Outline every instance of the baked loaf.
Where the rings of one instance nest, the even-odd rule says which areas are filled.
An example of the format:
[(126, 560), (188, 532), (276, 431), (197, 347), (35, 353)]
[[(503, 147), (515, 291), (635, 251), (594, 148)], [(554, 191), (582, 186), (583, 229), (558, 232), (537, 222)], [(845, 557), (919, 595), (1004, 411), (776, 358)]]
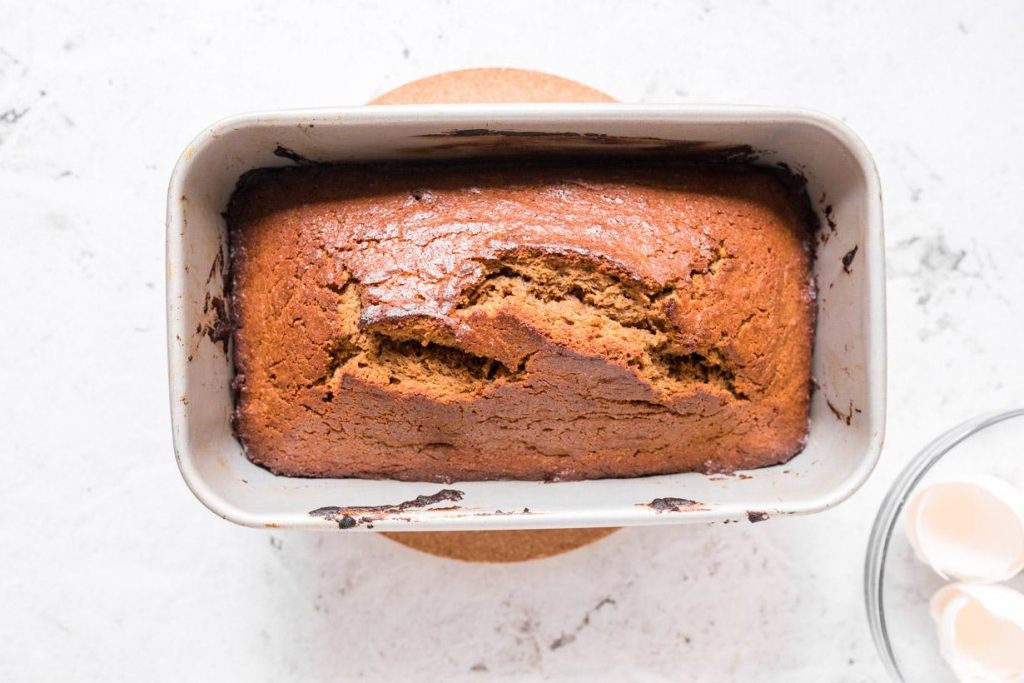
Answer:
[(235, 429), (251, 460), (280, 475), (379, 478), (428, 481), (628, 477), (687, 471), (733, 471), (784, 462), (802, 449), (807, 433), (814, 312), (808, 199), (781, 172), (748, 166), (558, 162), (452, 166), (416, 164), (303, 167), (254, 171), (243, 178), (228, 207), (237, 398)]

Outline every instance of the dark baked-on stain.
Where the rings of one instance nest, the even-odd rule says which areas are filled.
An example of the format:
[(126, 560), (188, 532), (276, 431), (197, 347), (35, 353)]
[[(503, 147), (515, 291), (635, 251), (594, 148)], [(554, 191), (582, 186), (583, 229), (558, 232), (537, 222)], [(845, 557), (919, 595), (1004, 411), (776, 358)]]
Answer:
[(213, 319), (205, 326), (205, 332), (212, 342), (221, 344), (225, 353), (228, 353), (228, 346), (232, 333), (234, 329), (234, 325), (224, 300), (220, 297), (210, 297), (210, 303), (214, 312)]
[[(310, 511), (309, 515), (338, 523), (340, 529), (349, 529), (363, 523), (368, 524), (397, 515), (409, 510), (426, 508), (444, 501), (461, 501), (465, 495), (462, 491), (451, 489), (443, 489), (434, 494), (418, 496), (414, 499), (393, 505), (339, 507), (341, 506), (326, 506)], [(458, 506), (450, 506), (442, 508), (432, 508), (433, 510), (444, 511), (457, 510)], [(408, 519), (408, 517), (397, 517), (401, 519)]]
[(217, 253), (212, 263), (206, 282), (208, 286), (218, 274), (222, 276), (225, 274), (224, 267), (224, 254), (223, 249), (218, 249)]
[(708, 141), (671, 139), (643, 136), (621, 136), (596, 133), (527, 131), (478, 128), (474, 129), (456, 129), (439, 133), (424, 134), (416, 137), (444, 142), (426, 147), (410, 148), (406, 151), (422, 155), (443, 151), (483, 151), (490, 155), (550, 154), (555, 155), (573, 154), (630, 155), (642, 150), (646, 160), (660, 156), (671, 156), (675, 161), (686, 160), (690, 162), (751, 164), (757, 161), (760, 155), (754, 148), (748, 145), (725, 144)]
[(836, 231), (837, 224), (834, 218), (834, 212), (833, 207), (830, 203), (824, 207), (824, 213), (830, 232), (835, 233)]
[(228, 353), (229, 345), (234, 329), (234, 322), (231, 311), (223, 298), (219, 296), (212, 296), (208, 291), (205, 296), (202, 315), (206, 316), (206, 321), (197, 325), (196, 334), (206, 336), (216, 344), (221, 344), (226, 355)]
[(769, 519), (769, 515), (767, 512), (759, 511), (748, 511), (747, 516), (750, 523), (756, 523), (765, 521)]
[(508, 163), (493, 161), (310, 165), (253, 171), (242, 178), (228, 208), (237, 397), (234, 427), (250, 459), (278, 474), (440, 481), (495, 479), (559, 480), (649, 475), (683, 471), (726, 472), (782, 463), (801, 450), (806, 436), (815, 299), (809, 276), (815, 218), (805, 191), (789, 170), (728, 163), (682, 163), (625, 157), (571, 160), (533, 157)]
[(842, 257), (842, 263), (844, 271), (848, 274), (852, 273), (851, 266), (857, 253), (859, 245), (855, 246)]
[(673, 512), (703, 510), (708, 509), (699, 502), (689, 499), (673, 497), (654, 498), (650, 503), (638, 504), (643, 506), (648, 507), (659, 513), (666, 512)]
[(852, 401), (850, 402), (848, 411), (844, 413), (837, 408), (828, 398), (826, 400), (827, 405), (836, 418), (848, 425), (851, 425), (852, 417), (854, 412), (860, 413), (861, 411), (853, 407)]
[(319, 162), (311, 160), (289, 148), (285, 147), (281, 145), (277, 145), (273, 151), (273, 155), (290, 160), (301, 166), (307, 166), (318, 165), (321, 163)]
[[(223, 249), (218, 249), (210, 268), (206, 281), (207, 290), (205, 296), (202, 313), (205, 318), (204, 322), (197, 325), (195, 332), (194, 343), (198, 344), (199, 338), (205, 336), (213, 342), (222, 346), (224, 353), (228, 354), (230, 341), (234, 328), (232, 310), (225, 299), (229, 294), (230, 280), (228, 271), (224, 266), (225, 257)], [(223, 296), (211, 294), (211, 290), (224, 292)], [(221, 282), (214, 285), (214, 281), (219, 275)], [(195, 348), (192, 353), (187, 360), (192, 361)]]
[[(829, 241), (830, 237), (837, 234), (837, 225), (834, 214), (834, 209), (832, 204), (825, 204), (823, 208), (823, 212), (826, 223), (828, 229), (820, 229), (817, 234), (820, 243), (824, 245)], [(822, 204), (825, 202), (825, 195), (823, 195), (819, 203)]]

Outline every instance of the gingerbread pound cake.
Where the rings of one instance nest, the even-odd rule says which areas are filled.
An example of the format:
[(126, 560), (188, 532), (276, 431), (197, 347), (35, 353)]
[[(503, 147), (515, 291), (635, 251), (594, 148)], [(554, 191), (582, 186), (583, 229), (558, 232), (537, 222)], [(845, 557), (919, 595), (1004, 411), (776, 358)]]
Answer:
[(778, 172), (755, 167), (564, 163), (465, 165), (390, 164), (268, 169), (249, 173), (241, 180), (228, 208), (237, 400), (234, 428), (250, 459), (280, 475), (443, 481), (497, 479), (578, 479), (746, 469), (784, 462), (802, 449), (807, 433), (814, 319), (809, 204)]

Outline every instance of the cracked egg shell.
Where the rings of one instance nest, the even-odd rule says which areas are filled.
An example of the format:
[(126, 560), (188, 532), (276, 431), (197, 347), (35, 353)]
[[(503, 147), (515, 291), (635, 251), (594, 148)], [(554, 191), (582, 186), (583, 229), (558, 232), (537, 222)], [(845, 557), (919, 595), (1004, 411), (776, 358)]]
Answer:
[(908, 539), (918, 558), (933, 568), (940, 576), (973, 583), (994, 583), (1010, 579), (1024, 568), (1024, 496), (1016, 487), (1003, 480), (988, 475), (932, 483), (920, 488), (912, 497), (907, 507), (905, 522)]
[(962, 683), (1007, 683), (1021, 681), (1024, 676), (1024, 594), (1004, 586), (956, 583), (945, 586), (935, 593), (931, 601), (931, 615), (936, 624), (941, 654)]

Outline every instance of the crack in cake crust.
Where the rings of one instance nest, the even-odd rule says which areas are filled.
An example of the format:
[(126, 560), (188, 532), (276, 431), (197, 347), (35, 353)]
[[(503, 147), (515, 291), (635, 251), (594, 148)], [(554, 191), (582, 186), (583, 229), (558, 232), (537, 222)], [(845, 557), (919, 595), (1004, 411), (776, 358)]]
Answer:
[[(747, 394), (737, 389), (735, 371), (716, 349), (682, 352), (673, 349), (669, 332), (671, 325), (665, 310), (669, 298), (678, 296), (677, 285), (653, 286), (603, 270), (600, 263), (581, 258), (574, 259), (549, 255), (519, 256), (493, 260), (484, 265), (483, 275), (463, 296), (455, 311), (467, 312), (480, 308), (500, 308), (513, 301), (518, 307), (551, 303), (552, 313), (546, 323), (576, 325), (578, 319), (599, 318), (599, 325), (615, 325), (648, 333), (632, 336), (644, 339), (646, 351), (627, 360), (627, 365), (667, 395), (694, 388), (695, 383), (729, 392), (737, 400), (748, 400)], [(373, 332), (358, 331), (334, 340), (328, 346), (329, 363), (319, 385), (343, 372), (370, 381), (422, 392), (441, 400), (457, 396), (478, 394), (489, 386), (524, 377), (528, 355), (511, 367), (496, 358), (475, 354), (454, 344), (442, 344), (400, 329), (389, 329), (389, 320), (380, 321)], [(344, 303), (351, 308), (340, 315), (342, 320), (360, 319), (363, 308), (360, 297), (346, 297)], [(351, 279), (343, 286), (330, 288), (340, 295), (359, 291), (359, 283)], [(691, 275), (713, 275), (725, 252), (720, 247), (720, 254), (704, 271), (691, 271)], [(563, 310), (557, 305), (568, 300), (575, 300), (587, 310)], [(334, 389), (326, 389), (324, 401), (333, 401)]]

